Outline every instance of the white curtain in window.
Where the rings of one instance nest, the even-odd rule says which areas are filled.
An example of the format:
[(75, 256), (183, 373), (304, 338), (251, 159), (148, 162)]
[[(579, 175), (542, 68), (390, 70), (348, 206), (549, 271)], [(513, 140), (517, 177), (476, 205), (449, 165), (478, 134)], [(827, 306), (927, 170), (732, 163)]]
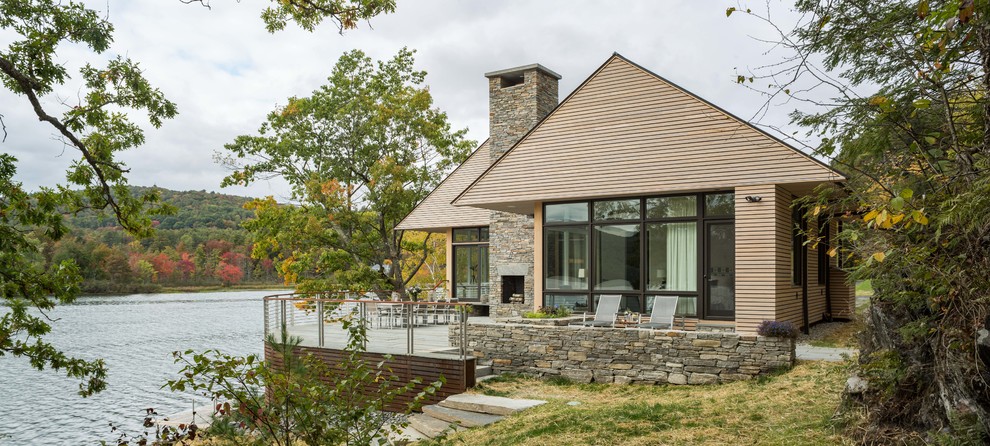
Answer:
[[(673, 291), (697, 291), (697, 224), (693, 222), (667, 223), (667, 257), (666, 261), (667, 271), (667, 289)], [(692, 216), (695, 212), (695, 203), (687, 200), (671, 202), (671, 217)], [(677, 308), (678, 314), (696, 314), (696, 305), (697, 299), (693, 297), (680, 297)]]

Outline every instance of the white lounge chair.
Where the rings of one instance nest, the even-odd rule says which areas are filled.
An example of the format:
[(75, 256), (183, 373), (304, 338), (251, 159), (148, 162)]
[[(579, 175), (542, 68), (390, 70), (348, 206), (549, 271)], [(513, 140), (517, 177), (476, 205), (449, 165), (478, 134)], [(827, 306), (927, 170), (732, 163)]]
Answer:
[(679, 297), (675, 296), (655, 296), (650, 317), (650, 322), (638, 324), (636, 328), (663, 329), (673, 329), (676, 309)]
[(597, 327), (610, 327), (614, 325), (619, 309), (621, 302), (621, 295), (601, 295), (597, 305), (594, 320), (578, 322), (572, 325), (579, 325)]

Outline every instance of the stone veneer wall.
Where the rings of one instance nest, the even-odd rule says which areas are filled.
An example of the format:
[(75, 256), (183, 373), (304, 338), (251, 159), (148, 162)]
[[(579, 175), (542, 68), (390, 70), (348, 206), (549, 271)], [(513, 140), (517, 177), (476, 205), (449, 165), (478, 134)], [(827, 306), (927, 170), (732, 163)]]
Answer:
[[(529, 216), (504, 212), (492, 211), (489, 236), (490, 288), (489, 300), (492, 317), (501, 318), (520, 316), (525, 312), (533, 310), (534, 294), (534, 218)], [(501, 276), (498, 270), (500, 265), (506, 265), (511, 263), (526, 264), (526, 270), (524, 285), (524, 302), (513, 304), (502, 303), (502, 289)]]
[[(492, 211), (490, 222), (489, 261), (490, 275), (489, 295), (486, 302), (491, 305), (491, 316), (499, 318), (518, 316), (533, 309), (534, 295), (534, 221), (531, 215)], [(522, 72), (524, 81), (517, 85), (502, 87), (502, 79), (498, 76), (489, 77), (490, 121), (490, 162), (494, 163), (500, 157), (558, 105), (558, 79), (538, 68), (532, 67)], [(526, 264), (524, 304), (502, 304), (501, 276), (498, 268), (508, 264)], [(532, 209), (523, 211), (528, 214)]]
[[(560, 376), (579, 382), (669, 384), (705, 384), (749, 379), (758, 375), (793, 366), (795, 361), (795, 346), (793, 340), (732, 333), (711, 333), (561, 326), (540, 326), (517, 324), (469, 324), (467, 328), (468, 350), (483, 363), (490, 361), (495, 373), (512, 372), (543, 377)], [(451, 345), (459, 345), (460, 326), (450, 326)]]

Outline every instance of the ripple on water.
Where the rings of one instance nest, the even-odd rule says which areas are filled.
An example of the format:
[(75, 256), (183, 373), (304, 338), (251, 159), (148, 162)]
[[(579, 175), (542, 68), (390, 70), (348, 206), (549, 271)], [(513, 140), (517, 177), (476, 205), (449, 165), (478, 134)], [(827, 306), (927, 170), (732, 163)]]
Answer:
[(241, 355), (262, 352), (263, 310), (261, 297), (272, 292), (258, 291), (219, 293), (157, 294), (81, 297), (73, 304), (59, 307), (50, 315), (57, 319), (48, 338), (54, 345), (75, 356), (89, 359), (104, 358), (109, 368), (108, 390), (86, 399), (76, 396), (78, 382), (51, 371), (35, 371), (21, 358), (0, 357), (0, 445), (64, 445), (97, 444), (102, 440), (113, 440), (108, 423), (113, 423), (129, 433), (140, 433), (145, 408), (154, 406), (160, 413), (167, 414), (190, 409), (195, 398), (193, 394), (176, 394), (160, 389), (165, 381), (175, 376), (180, 367), (173, 363), (171, 352), (178, 350), (220, 349), (227, 353)]

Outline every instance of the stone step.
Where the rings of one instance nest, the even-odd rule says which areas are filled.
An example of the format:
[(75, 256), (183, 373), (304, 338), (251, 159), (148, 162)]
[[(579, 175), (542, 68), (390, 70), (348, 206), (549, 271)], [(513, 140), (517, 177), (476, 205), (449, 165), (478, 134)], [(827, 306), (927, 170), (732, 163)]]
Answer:
[(489, 365), (480, 365), (476, 367), (475, 377), (479, 378), (487, 376), (492, 375), (493, 371), (492, 367)]
[(426, 435), (411, 426), (407, 426), (398, 431), (389, 433), (388, 438), (378, 442), (375, 446), (405, 446), (420, 441), (430, 439)]
[(484, 382), (488, 380), (493, 379), (499, 376), (500, 375), (496, 375), (492, 374), (486, 376), (476, 377), (476, 384)]
[(409, 426), (429, 438), (434, 438), (457, 431), (464, 430), (464, 428), (452, 423), (438, 419), (426, 414), (421, 413), (409, 416)]
[(459, 410), (497, 415), (509, 415), (516, 412), (544, 404), (546, 401), (538, 400), (514, 399), (492, 396), (472, 394), (460, 394), (453, 395), (438, 403), (440, 406)]
[(422, 408), (424, 414), (428, 415), (443, 421), (454, 423), (467, 428), (482, 426), (493, 423), (502, 419), (502, 416), (467, 411), (445, 407), (437, 405), (429, 405)]

